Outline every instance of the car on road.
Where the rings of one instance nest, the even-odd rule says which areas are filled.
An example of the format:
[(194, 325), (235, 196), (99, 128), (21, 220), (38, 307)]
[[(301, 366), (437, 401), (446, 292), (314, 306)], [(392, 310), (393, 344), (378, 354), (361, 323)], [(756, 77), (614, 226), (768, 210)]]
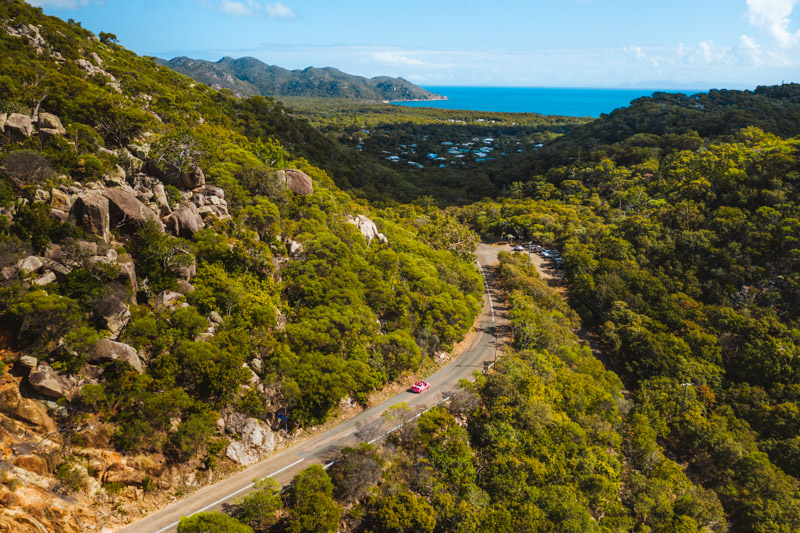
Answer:
[(411, 392), (416, 393), (420, 393), (426, 390), (430, 387), (430, 383), (427, 382), (423, 380), (418, 380), (411, 388)]
[(525, 248), (521, 245), (516, 245), (515, 247), (514, 245), (513, 251), (517, 252), (521, 252), (525, 251)]

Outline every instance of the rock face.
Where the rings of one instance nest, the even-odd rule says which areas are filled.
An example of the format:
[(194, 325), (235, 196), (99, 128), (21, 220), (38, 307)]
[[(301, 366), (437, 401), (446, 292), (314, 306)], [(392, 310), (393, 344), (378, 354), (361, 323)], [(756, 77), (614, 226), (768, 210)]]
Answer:
[(295, 169), (287, 169), (279, 172), (278, 177), (285, 185), (289, 189), (294, 193), (298, 195), (305, 196), (313, 194), (313, 184), (311, 178), (303, 172)]
[(127, 362), (139, 373), (143, 373), (143, 367), (137, 351), (132, 347), (126, 344), (105, 339), (101, 339), (92, 349), (89, 354), (91, 361), (100, 361), (121, 360)]
[(91, 191), (78, 196), (75, 200), (69, 214), (70, 218), (78, 225), (82, 227), (105, 242), (109, 242), (110, 236), (109, 202), (107, 198), (100, 193), (95, 191)]
[(51, 199), (50, 204), (51, 208), (66, 212), (69, 212), (72, 206), (72, 199), (70, 195), (59, 189), (53, 189), (51, 192)]
[(41, 363), (36, 370), (32, 371), (28, 377), (29, 382), (36, 392), (45, 396), (57, 399), (69, 396), (71, 391), (74, 387), (74, 382), (59, 375), (50, 367)]
[(348, 223), (355, 224), (367, 241), (368, 245), (373, 239), (377, 239), (383, 243), (387, 243), (388, 239), (383, 234), (379, 232), (375, 223), (365, 216), (363, 215), (359, 215), (355, 217), (348, 215), (346, 219)]
[(5, 133), (9, 136), (12, 141), (19, 142), (23, 141), (31, 136), (33, 132), (33, 124), (31, 119), (29, 116), (16, 113), (12, 113), (7, 116), (5, 127)]
[(41, 112), (38, 117), (38, 129), (40, 136), (49, 137), (66, 134), (66, 131), (58, 117), (52, 114)]
[(48, 414), (44, 406), (38, 402), (32, 399), (22, 397), (19, 391), (19, 385), (10, 374), (5, 374), (0, 377), (0, 411), (7, 416), (27, 424), (31, 426), (34, 431), (45, 434), (49, 433), (56, 430), (56, 426), (53, 420)]
[(184, 295), (180, 294), (182, 293), (166, 290), (157, 295), (153, 304), (156, 309), (162, 310), (176, 305), (177, 301)]
[(130, 311), (123, 301), (115, 295), (109, 295), (98, 302), (95, 306), (93, 312), (96, 321), (99, 327), (106, 329), (111, 333), (110, 338), (114, 340), (118, 339), (131, 318)]
[(194, 189), (205, 185), (205, 178), (204, 173), (200, 167), (194, 167), (190, 172), (180, 173), (180, 182), (183, 187), (187, 189)]
[(167, 230), (174, 235), (179, 237), (190, 238), (198, 231), (204, 228), (204, 223), (194, 203), (183, 204), (174, 210), (165, 220)]
[(259, 459), (258, 453), (241, 442), (235, 441), (229, 444), (226, 450), (226, 457), (227, 457), (234, 462), (241, 465), (246, 466), (256, 463)]
[(17, 269), (27, 272), (35, 272), (39, 270), (43, 265), (42, 261), (36, 256), (30, 256), (26, 258), (19, 261), (17, 265)]
[(242, 443), (262, 449), (266, 451), (272, 451), (275, 446), (275, 437), (273, 433), (259, 424), (255, 418), (248, 418), (242, 431)]
[(133, 234), (144, 225), (147, 221), (152, 220), (156, 222), (163, 232), (164, 227), (156, 214), (136, 198), (134, 194), (128, 191), (121, 189), (111, 189), (106, 191), (105, 195), (109, 202), (110, 213), (110, 222), (111, 226), (127, 234)]

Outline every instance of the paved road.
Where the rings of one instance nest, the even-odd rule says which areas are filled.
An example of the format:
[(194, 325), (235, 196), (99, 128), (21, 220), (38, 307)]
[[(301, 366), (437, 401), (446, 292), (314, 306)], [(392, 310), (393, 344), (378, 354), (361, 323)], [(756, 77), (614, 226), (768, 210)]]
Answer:
[(505, 247), (483, 244), (477, 249), (478, 261), (490, 287), (484, 297), (484, 307), (469, 345), (449, 364), (428, 378), (431, 388), (422, 394), (403, 392), (312, 438), (218, 483), (203, 488), (181, 500), (122, 529), (123, 533), (160, 533), (174, 530), (180, 518), (202, 511), (222, 509), (223, 505), (232, 503), (235, 498), (251, 491), (253, 479), (271, 476), (285, 486), (301, 470), (315, 463), (326, 464), (333, 460), (340, 448), (379, 437), (392, 428), (382, 425), (382, 413), (397, 403), (406, 402), (413, 413), (419, 413), (444, 400), (458, 390), (458, 382), (462, 379), (472, 379), (474, 370), (484, 370), (484, 361), (491, 361), (497, 353), (497, 344), (505, 337), (506, 310), (497, 306), (502, 301), (492, 283), (492, 266), (497, 260), (497, 252)]

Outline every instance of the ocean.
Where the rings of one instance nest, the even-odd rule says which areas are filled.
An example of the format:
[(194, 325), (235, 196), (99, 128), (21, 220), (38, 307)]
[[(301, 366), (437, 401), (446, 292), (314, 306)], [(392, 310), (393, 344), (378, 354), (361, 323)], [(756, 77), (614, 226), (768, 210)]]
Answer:
[[(416, 107), (430, 107), (446, 109), (497, 112), (525, 112), (551, 115), (597, 117), (604, 113), (609, 113), (615, 109), (627, 106), (632, 100), (644, 96), (649, 96), (660, 89), (608, 89), (497, 87), (429, 86), (423, 86), (429, 91), (446, 96), (449, 100), (417, 102), (392, 102), (395, 104)], [(680, 92), (691, 94), (702, 92), (697, 90), (673, 90), (663, 90), (663, 92)]]

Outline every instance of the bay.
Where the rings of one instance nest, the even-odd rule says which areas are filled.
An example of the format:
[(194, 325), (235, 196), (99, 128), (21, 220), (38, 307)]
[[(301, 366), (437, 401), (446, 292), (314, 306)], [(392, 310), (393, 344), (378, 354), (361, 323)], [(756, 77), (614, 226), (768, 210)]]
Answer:
[[(391, 102), (394, 104), (415, 107), (429, 107), (445, 109), (497, 112), (539, 113), (545, 115), (556, 115), (580, 117), (597, 117), (604, 113), (609, 113), (615, 109), (629, 105), (632, 100), (644, 96), (649, 96), (660, 89), (612, 89), (566, 88), (506, 87), (429, 86), (423, 86), (427, 90), (447, 97), (447, 100), (412, 102)], [(670, 89), (663, 92), (694, 94), (702, 91), (694, 90), (680, 90)]]

